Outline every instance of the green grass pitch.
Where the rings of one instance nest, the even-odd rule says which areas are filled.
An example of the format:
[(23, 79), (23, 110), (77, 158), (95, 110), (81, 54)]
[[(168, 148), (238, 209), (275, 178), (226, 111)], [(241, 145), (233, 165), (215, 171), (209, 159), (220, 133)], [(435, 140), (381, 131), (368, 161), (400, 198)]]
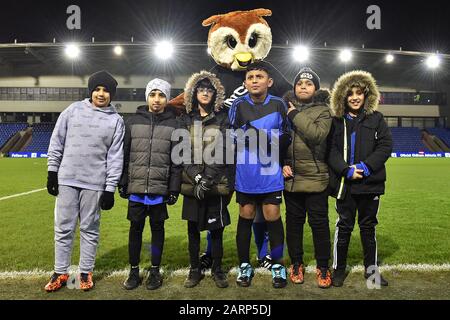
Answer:
[[(377, 230), (378, 252), (379, 260), (384, 264), (423, 263), (437, 264), (450, 263), (450, 159), (390, 159), (387, 164), (388, 176), (386, 194), (382, 197)], [(53, 211), (55, 199), (44, 191), (0, 201), (1, 230), (0, 235), (0, 271), (18, 271), (40, 269), (49, 271), (53, 269), (54, 250), (53, 235)], [(100, 242), (95, 269), (107, 272), (127, 268), (128, 254), (127, 247), (129, 223), (126, 218), (127, 202), (116, 195), (116, 204), (113, 209), (102, 213)], [(0, 163), (0, 198), (46, 187), (46, 159), (15, 159), (1, 158)], [(166, 224), (166, 238), (163, 259), (163, 266), (171, 270), (188, 266), (187, 233), (186, 221), (181, 220), (182, 197), (175, 206), (169, 207), (170, 218)], [(238, 212), (237, 204), (233, 200), (229, 207), (232, 219), (232, 225), (227, 227), (224, 234), (224, 264), (227, 268), (237, 265), (237, 254), (235, 244), (235, 235)], [(356, 225), (350, 246), (348, 264), (353, 265), (362, 264), (362, 255), (358, 229)], [(309, 265), (314, 265), (312, 242), (310, 227), (305, 225), (305, 261)], [(141, 265), (144, 267), (149, 264), (149, 250), (150, 232), (148, 222), (145, 231)], [(333, 237), (336, 214), (334, 207), (334, 199), (330, 198), (329, 216), (331, 232)], [(78, 237), (76, 239), (72, 263), (77, 266), (79, 253)], [(252, 244), (252, 256), (255, 257), (255, 248)], [(284, 220), (285, 210), (283, 204), (282, 215)], [(289, 262), (286, 249), (285, 258)]]

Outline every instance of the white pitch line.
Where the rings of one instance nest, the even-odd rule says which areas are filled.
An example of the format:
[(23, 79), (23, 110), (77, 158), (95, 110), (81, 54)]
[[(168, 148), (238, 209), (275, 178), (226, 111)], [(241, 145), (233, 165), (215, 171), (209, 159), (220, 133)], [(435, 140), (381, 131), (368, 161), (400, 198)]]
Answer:
[(27, 192), (22, 193), (18, 194), (11, 195), (9, 196), (1, 197), (0, 200), (1, 201), (9, 199), (26, 195), (38, 192), (39, 192), (47, 189), (45, 188), (40, 188), (42, 189), (38, 189)]
[[(443, 271), (450, 272), (450, 263), (445, 263), (443, 264), (408, 264), (386, 265), (380, 266), (380, 272), (391, 271), (403, 271), (426, 272), (441, 272)], [(8, 271), (0, 272), (0, 279), (37, 278), (46, 277), (50, 277), (53, 271), (48, 271), (37, 269), (33, 270), (25, 271)], [(123, 270), (109, 271), (107, 272), (99, 270), (100, 271), (94, 271), (94, 274), (106, 274), (106, 278), (125, 277), (129, 274), (129, 269), (121, 269)], [(171, 271), (166, 271), (170, 277), (183, 276), (187, 276), (189, 272), (189, 268), (183, 268)], [(364, 270), (364, 266), (358, 265), (350, 268), (350, 273), (362, 273)], [(271, 275), (269, 270), (262, 268), (256, 268), (254, 273), (262, 275)], [(306, 269), (306, 273), (315, 273), (315, 266), (308, 266)], [(228, 273), (232, 275), (237, 275), (237, 268), (232, 268)], [(161, 267), (161, 273), (165, 273), (164, 269)], [(210, 275), (209, 269), (205, 274)], [(141, 274), (146, 271), (141, 270)]]

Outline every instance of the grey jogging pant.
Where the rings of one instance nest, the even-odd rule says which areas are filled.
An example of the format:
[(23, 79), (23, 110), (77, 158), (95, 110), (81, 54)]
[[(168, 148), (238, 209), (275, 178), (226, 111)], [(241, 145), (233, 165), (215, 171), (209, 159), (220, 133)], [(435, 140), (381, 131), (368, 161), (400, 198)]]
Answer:
[(97, 247), (99, 240), (100, 214), (100, 205), (99, 201), (103, 192), (90, 190), (67, 186), (59, 185), (59, 192), (55, 204), (54, 221), (55, 243), (55, 273), (67, 273), (71, 263), (71, 258), (77, 223), (79, 219), (80, 225), (80, 249), (79, 272), (84, 273), (92, 272), (94, 268)]

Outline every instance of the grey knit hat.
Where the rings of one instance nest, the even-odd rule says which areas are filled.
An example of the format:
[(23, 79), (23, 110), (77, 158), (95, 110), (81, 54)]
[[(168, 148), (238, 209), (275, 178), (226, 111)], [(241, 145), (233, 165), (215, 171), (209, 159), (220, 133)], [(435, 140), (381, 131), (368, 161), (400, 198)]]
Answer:
[(160, 90), (166, 97), (167, 101), (171, 100), (170, 99), (170, 94), (171, 86), (167, 81), (160, 79), (156, 78), (147, 83), (145, 94), (145, 96), (146, 101), (147, 101), (149, 94), (154, 90)]

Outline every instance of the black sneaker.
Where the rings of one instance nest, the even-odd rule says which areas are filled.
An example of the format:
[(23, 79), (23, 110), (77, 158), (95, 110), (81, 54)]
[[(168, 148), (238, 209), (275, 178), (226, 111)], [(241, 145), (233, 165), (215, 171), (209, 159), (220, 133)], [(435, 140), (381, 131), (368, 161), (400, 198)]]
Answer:
[(204, 277), (204, 273), (202, 269), (200, 268), (191, 268), (189, 272), (188, 276), (184, 283), (184, 287), (189, 288), (191, 288), (197, 286)]
[(149, 274), (149, 276), (146, 282), (146, 288), (149, 290), (154, 290), (159, 288), (160, 287), (161, 287), (163, 281), (162, 277), (160, 273), (159, 267), (154, 267), (153, 265), (150, 269)]
[(128, 277), (123, 284), (123, 288), (127, 290), (131, 290), (136, 288), (141, 284), (141, 280), (139, 274), (139, 268), (131, 268), (129, 273)]
[(213, 261), (211, 256), (206, 253), (202, 253), (200, 256), (200, 265), (203, 270), (210, 269), (212, 266)]
[(217, 268), (212, 274), (212, 278), (218, 288), (225, 288), (229, 286), (226, 275), (221, 269), (222, 268)]
[(388, 281), (382, 277), (381, 272), (380, 274), (378, 270), (376, 271), (375, 270), (370, 273), (364, 272), (364, 277), (366, 280), (370, 277), (376, 272), (377, 272), (378, 276), (376, 275), (373, 276), (372, 282), (373, 284), (377, 284), (377, 283), (382, 286), (388, 286)]
[(335, 269), (333, 270), (332, 281), (332, 285), (336, 287), (342, 287), (345, 279), (346, 277), (346, 273), (345, 269)]

